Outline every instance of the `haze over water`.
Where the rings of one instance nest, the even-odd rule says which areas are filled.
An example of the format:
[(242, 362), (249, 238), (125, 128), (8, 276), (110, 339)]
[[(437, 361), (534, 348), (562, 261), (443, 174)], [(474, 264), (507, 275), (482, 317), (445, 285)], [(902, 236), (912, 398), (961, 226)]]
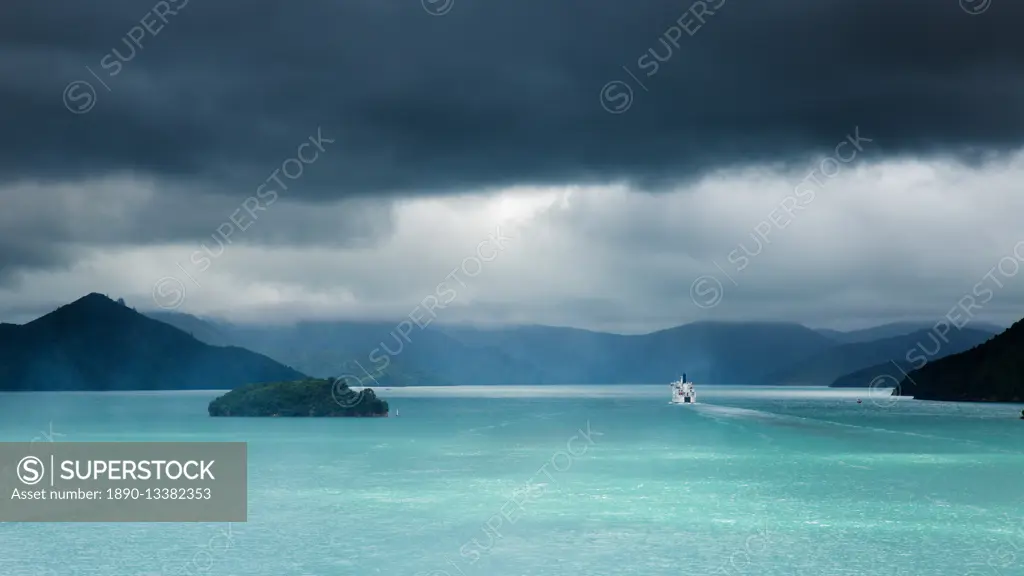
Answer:
[(6, 524), (0, 525), (0, 574), (14, 576), (275, 575), (514, 576), (722, 574), (727, 575), (917, 575), (997, 576), (1024, 574), (1024, 522), (1019, 511), (1023, 463), (1019, 409), (1008, 405), (970, 405), (869, 397), (868, 391), (699, 386), (698, 406), (670, 406), (668, 386), (471, 387), (376, 390), (400, 416), (384, 419), (213, 419), (205, 408), (216, 392), (0, 394), (0, 441), (246, 441), (249, 455), (249, 522), (240, 524)]

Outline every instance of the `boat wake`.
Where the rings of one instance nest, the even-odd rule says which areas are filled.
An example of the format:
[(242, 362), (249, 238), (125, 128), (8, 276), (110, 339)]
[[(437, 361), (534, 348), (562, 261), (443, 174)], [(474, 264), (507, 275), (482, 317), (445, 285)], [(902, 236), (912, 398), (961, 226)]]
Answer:
[(829, 434), (835, 434), (842, 430), (907, 436), (943, 442), (958, 443), (983, 449), (987, 451), (1020, 455), (1020, 452), (989, 446), (977, 441), (961, 438), (943, 436), (907, 430), (894, 430), (877, 426), (839, 422), (790, 414), (783, 414), (762, 410), (707, 404), (695, 407), (702, 415), (706, 415), (715, 419), (732, 420), (759, 421), (769, 425), (790, 428), (797, 428), (820, 431)]

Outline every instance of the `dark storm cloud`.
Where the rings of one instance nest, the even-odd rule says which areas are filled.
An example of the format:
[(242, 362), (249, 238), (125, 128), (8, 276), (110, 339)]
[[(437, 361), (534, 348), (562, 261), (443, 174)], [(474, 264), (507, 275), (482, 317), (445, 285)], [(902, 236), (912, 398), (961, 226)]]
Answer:
[(267, 206), (257, 205), (245, 191), (219, 193), (205, 188), (189, 188), (167, 183), (161, 186), (147, 179), (129, 178), (107, 178), (59, 185), (28, 183), (0, 188), (0, 243), (0, 286), (5, 285), (16, 270), (47, 268), (72, 263), (85, 247), (118, 247), (180, 242), (193, 245), (194, 249), (222, 250), (222, 246), (241, 243), (260, 246), (351, 246), (369, 243), (391, 231), (391, 209), (387, 203), (356, 199), (313, 205), (300, 203), (274, 202)]
[[(999, 150), (1021, 144), (1024, 127), (1024, 4), (1012, 0), (972, 1), (965, 6), (985, 13), (971, 15), (955, 0), (902, 0), (745, 2), (713, 0), (693, 8), (690, 2), (600, 0), (456, 2), (443, 17), (429, 15), (418, 0), (309, 0), (301, 2), (246, 2), (98, 0), (94, 2), (16, 0), (0, 10), (0, 101), (5, 117), (0, 166), (5, 182), (25, 178), (69, 179), (127, 171), (227, 187), (245, 196), (319, 127), (337, 143), (292, 192), (292, 199), (313, 200), (379, 192), (421, 193), (513, 184), (625, 180), (652, 185), (697, 174), (702, 170), (757, 161), (795, 161), (812, 152), (829, 149), (856, 126), (889, 154)], [(97, 92), (95, 107), (85, 114), (73, 115), (62, 104), (62, 90), (76, 79), (90, 82)], [(613, 115), (604, 110), (598, 93), (611, 80), (629, 83), (635, 97), (628, 112)], [(652, 71), (650, 48), (664, 60)], [(84, 104), (80, 84), (73, 105)], [(86, 65), (102, 79), (109, 91), (86, 70)]]

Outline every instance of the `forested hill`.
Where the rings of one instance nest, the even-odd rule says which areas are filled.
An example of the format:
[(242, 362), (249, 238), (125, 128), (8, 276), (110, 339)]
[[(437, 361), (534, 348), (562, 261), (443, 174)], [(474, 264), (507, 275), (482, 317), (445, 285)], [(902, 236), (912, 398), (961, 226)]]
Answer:
[(93, 293), (24, 325), (0, 324), (0, 390), (8, 391), (229, 389), (251, 383), (303, 379), (305, 375), (265, 356), (241, 348), (211, 346), (178, 329), (143, 315), (101, 294)]
[(896, 394), (931, 400), (1024, 402), (1024, 320), (1017, 322), (1007, 330), (988, 341), (969, 350), (933, 361), (910, 373), (901, 383)]

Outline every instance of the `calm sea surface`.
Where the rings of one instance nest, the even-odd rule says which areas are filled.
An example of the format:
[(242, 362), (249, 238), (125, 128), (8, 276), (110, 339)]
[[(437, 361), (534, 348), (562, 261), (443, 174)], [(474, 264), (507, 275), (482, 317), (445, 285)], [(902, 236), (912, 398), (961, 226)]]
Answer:
[(206, 404), (219, 393), (0, 394), (0, 441), (246, 441), (249, 455), (249, 522), (236, 524), (0, 524), (0, 576), (104, 575), (330, 576), (339, 575), (433, 576), (750, 575), (908, 575), (1004, 576), (1024, 574), (1024, 428), (1019, 406), (951, 404), (869, 398), (867, 390), (792, 389), (701, 386), (697, 406), (668, 406), (669, 386), (475, 387), (377, 390), (400, 414), (388, 419), (214, 419), (206, 416)]

